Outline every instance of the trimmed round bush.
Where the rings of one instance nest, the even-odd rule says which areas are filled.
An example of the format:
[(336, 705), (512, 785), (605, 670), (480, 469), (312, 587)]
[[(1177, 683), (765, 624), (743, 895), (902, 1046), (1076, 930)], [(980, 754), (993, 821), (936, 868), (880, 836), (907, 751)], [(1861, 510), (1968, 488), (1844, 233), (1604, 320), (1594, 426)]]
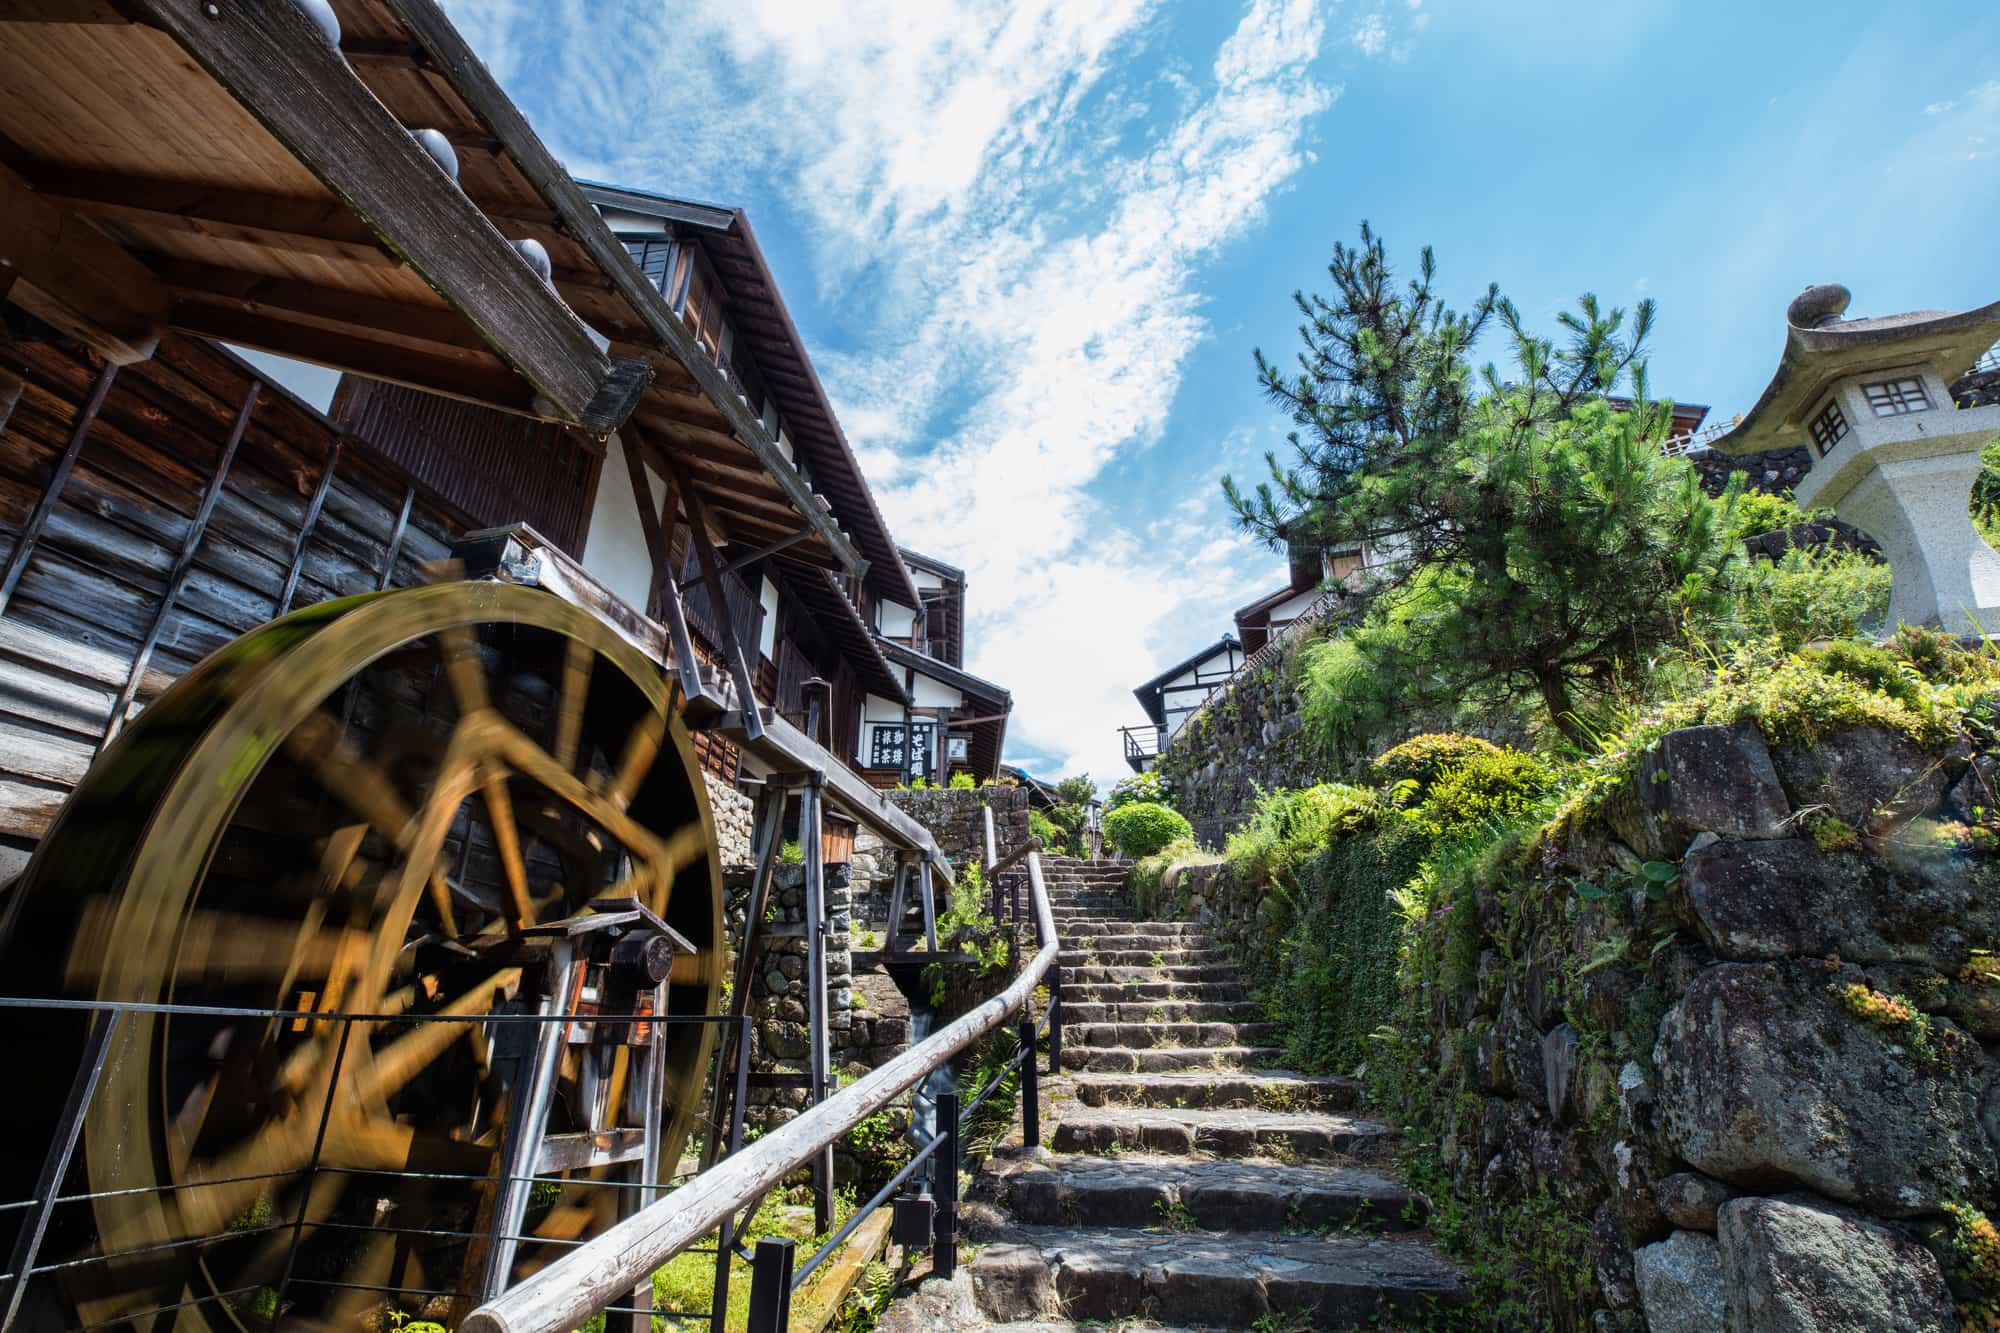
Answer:
[(1384, 752), (1373, 761), (1372, 774), (1379, 784), (1390, 785), (1407, 780), (1416, 782), (1420, 792), (1427, 789), (1446, 771), (1459, 766), (1476, 757), (1500, 754), (1500, 748), (1481, 738), (1455, 733), (1424, 733), (1416, 736)]
[(1113, 847), (1133, 857), (1145, 857), (1159, 851), (1178, 838), (1192, 838), (1192, 828), (1186, 819), (1169, 807), (1154, 802), (1136, 802), (1105, 813), (1102, 822), (1103, 836)]
[(1533, 755), (1494, 747), (1492, 754), (1480, 754), (1447, 770), (1432, 784), (1422, 803), (1409, 813), (1418, 825), (1434, 838), (1482, 824), (1501, 822), (1526, 814), (1552, 785), (1555, 776), (1547, 765)]

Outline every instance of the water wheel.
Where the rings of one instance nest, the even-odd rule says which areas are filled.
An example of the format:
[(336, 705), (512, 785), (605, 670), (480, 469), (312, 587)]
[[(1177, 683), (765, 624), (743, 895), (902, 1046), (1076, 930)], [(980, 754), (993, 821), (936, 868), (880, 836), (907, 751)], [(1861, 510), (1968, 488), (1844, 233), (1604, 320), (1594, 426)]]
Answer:
[[(696, 948), (676, 961), (665, 995), (669, 1014), (715, 1013), (723, 971), (720, 878), (705, 789), (673, 689), (653, 663), (586, 613), (542, 591), (463, 581), (320, 604), (271, 623), (218, 651), (153, 704), (99, 758), (40, 846), (9, 909), (4, 948), (12, 992), (207, 1007), (204, 1014), (126, 1012), (112, 1042), (80, 1146), (95, 1235), (56, 1234), (41, 1262), (111, 1254), (64, 1277), (84, 1324), (174, 1305), (173, 1327), (270, 1328), (274, 1322), (348, 1327), (389, 1300), (432, 1317), (468, 1307), (441, 1294), (476, 1290), (500, 1153), (529, 1024), (476, 1021), (482, 1015), (527, 1009), (535, 924), (575, 915), (600, 898), (639, 899)], [(515, 1280), (616, 1219), (618, 1190), (590, 1186), (583, 1172), (537, 1185), (512, 1273)], [(696, 1130), (712, 1024), (665, 1024), (663, 1176)], [(551, 1130), (592, 1128), (585, 1096), (632, 1101), (623, 1064), (583, 1080), (566, 1054)], [(15, 1014), (15, 1050), (79, 1050), (84, 1018), (63, 1034), (45, 1014)], [(228, 1010), (294, 1010), (322, 1017), (275, 1018)], [(466, 1022), (397, 1021), (397, 1017), (443, 1013)], [(340, 1013), (387, 1017), (342, 1024)]]

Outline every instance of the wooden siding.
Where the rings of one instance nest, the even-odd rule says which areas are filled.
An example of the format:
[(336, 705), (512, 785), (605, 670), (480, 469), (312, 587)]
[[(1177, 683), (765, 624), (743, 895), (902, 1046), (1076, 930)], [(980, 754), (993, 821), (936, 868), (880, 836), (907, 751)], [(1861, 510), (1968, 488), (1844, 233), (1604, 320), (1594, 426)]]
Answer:
[(355, 376), (344, 376), (330, 413), (341, 426), (485, 527), (526, 521), (570, 556), (581, 560), (602, 454), (559, 426)]
[[(0, 846), (23, 847), (38, 838), (103, 741), (121, 692), (143, 704), (205, 655), (276, 615), (291, 582), (293, 605), (423, 581), (422, 564), (444, 556), (466, 517), (358, 441), (339, 448), (331, 483), (321, 486), (339, 434), (329, 420), (274, 386), (264, 386), (219, 488), (214, 475), (256, 373), (246, 363), (200, 340), (169, 335), (154, 359), (119, 369), (32, 543), (0, 620)], [(23, 343), (0, 338), (0, 368), (24, 381), (21, 397), (0, 433), (0, 559), (12, 563), (102, 367), (72, 343)], [(149, 661), (133, 680), (142, 643), (157, 637)], [(187, 555), (177, 594), (169, 597), (173, 572)], [(205, 497), (213, 496), (206, 525), (196, 525)]]

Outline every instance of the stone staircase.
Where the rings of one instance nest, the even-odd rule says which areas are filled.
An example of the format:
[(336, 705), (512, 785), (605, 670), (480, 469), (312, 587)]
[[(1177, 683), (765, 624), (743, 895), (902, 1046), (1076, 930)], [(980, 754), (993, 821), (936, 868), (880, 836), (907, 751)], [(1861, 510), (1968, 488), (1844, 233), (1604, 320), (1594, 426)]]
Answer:
[(1467, 1298), (1458, 1276), (1423, 1233), (1424, 1202), (1381, 1171), (1394, 1144), (1388, 1128), (1356, 1114), (1360, 1090), (1348, 1080), (1275, 1070), (1274, 1026), (1259, 1019), (1233, 959), (1197, 924), (1132, 920), (1128, 863), (1047, 858), (1044, 869), (1062, 942), (1063, 1076), (1044, 1082), (1046, 1148), (995, 1154), (973, 1190), (966, 1235), (979, 1247), (954, 1306), (939, 1292), (921, 1325), (1041, 1331), (1144, 1320), (1147, 1327), (1326, 1329), (1396, 1326)]

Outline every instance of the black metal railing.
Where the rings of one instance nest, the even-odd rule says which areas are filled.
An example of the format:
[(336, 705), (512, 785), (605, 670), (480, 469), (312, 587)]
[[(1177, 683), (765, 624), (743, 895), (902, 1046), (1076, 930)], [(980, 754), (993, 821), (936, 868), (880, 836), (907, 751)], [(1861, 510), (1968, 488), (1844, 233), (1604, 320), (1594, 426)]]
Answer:
[[(986, 866), (996, 871), (1017, 860), (1025, 861), (1029, 893), (1025, 902), (1015, 895), (1014, 921), (1032, 927), (1038, 948), (1003, 990), (927, 1039), (686, 1182), (681, 1188), (583, 1244), (477, 1310), (460, 1325), (460, 1333), (558, 1333), (579, 1327), (661, 1266), (765, 1196), (780, 1181), (841, 1140), (861, 1122), (912, 1090), (987, 1033), (1015, 1017), (1019, 1049), (964, 1108), (953, 1091), (937, 1096), (936, 1128), (907, 1163), (804, 1263), (795, 1263), (796, 1243), (780, 1238), (760, 1239), (750, 1257), (752, 1272), (748, 1317), (749, 1333), (776, 1333), (787, 1326), (792, 1295), (857, 1229), (932, 1159), (936, 1183), (927, 1230), (935, 1275), (948, 1277), (955, 1270), (958, 1252), (958, 1183), (966, 1121), (1019, 1070), (1024, 1137), (1032, 1144), (1040, 1142), (1038, 1039), (1048, 1037), (1051, 1072), (1060, 1068), (1062, 1023), (1057, 938), (1037, 848), (1004, 859), (995, 855), (989, 810)], [(1038, 1025), (1030, 1016), (1035, 990), (1046, 982), (1051, 1000)], [(906, 1204), (921, 1208), (923, 1200), (899, 1200), (899, 1224)]]
[(1153, 724), (1119, 727), (1123, 743), (1125, 759), (1137, 771), (1142, 770), (1146, 762), (1157, 757), (1165, 742), (1165, 727)]

